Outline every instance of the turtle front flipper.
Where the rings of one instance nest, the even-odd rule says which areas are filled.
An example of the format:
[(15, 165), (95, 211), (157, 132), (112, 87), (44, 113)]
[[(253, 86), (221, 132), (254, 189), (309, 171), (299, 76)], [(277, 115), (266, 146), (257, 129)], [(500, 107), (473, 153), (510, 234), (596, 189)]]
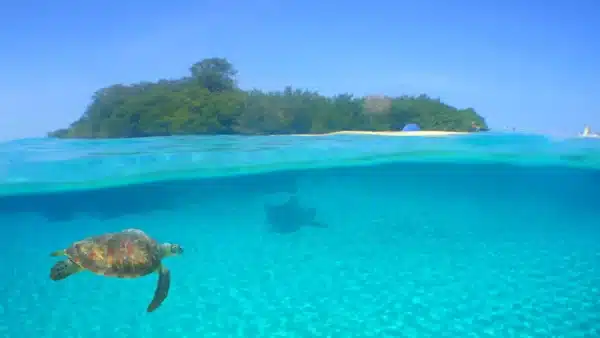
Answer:
[(81, 271), (81, 267), (70, 260), (64, 260), (56, 263), (51, 269), (50, 274), (50, 278), (55, 281), (58, 281), (66, 278), (72, 275)]
[(154, 296), (152, 300), (147, 309), (147, 312), (152, 312), (158, 308), (166, 298), (167, 298), (170, 286), (170, 272), (165, 266), (161, 265), (158, 270), (159, 277), (157, 285)]

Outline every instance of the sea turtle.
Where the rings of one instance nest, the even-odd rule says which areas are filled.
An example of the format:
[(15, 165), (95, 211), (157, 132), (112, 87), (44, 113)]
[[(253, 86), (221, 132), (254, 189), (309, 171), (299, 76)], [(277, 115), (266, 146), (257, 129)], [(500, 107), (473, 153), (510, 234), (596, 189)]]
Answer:
[(170, 272), (161, 262), (164, 257), (182, 254), (183, 250), (180, 245), (167, 243), (159, 244), (142, 231), (137, 229), (127, 229), (120, 232), (110, 233), (86, 238), (71, 244), (68, 248), (52, 252), (50, 256), (67, 256), (68, 259), (58, 262), (51, 268), (50, 277), (53, 281), (58, 281), (84, 270), (88, 270), (97, 274), (105, 276), (123, 278), (135, 278), (144, 276), (154, 272), (160, 274), (154, 296), (147, 309), (148, 313), (156, 310), (167, 297), (170, 284)]

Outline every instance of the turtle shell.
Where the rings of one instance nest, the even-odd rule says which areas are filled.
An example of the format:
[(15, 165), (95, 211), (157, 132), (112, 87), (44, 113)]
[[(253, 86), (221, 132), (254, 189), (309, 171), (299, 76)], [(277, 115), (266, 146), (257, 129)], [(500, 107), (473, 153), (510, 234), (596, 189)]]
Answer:
[(111, 233), (88, 238), (74, 243), (66, 250), (66, 255), (74, 262), (83, 268), (98, 274), (106, 276), (111, 276), (123, 278), (134, 278), (143, 276), (154, 272), (160, 264), (161, 259), (159, 247), (158, 243), (140, 230), (131, 229), (116, 233)]

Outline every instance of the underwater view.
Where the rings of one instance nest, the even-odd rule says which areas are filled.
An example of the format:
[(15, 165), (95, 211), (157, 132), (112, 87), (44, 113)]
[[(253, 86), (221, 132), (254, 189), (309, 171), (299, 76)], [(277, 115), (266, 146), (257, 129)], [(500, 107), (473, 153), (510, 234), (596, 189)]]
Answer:
[[(0, 143), (0, 244), (3, 250), (0, 284), (0, 337), (163, 337), (599, 337), (600, 329), (600, 141), (590, 138), (553, 139), (538, 135), (487, 133), (447, 137), (397, 137), (354, 135), (311, 136), (253, 136), (175, 137), (92, 141), (80, 140), (29, 139)], [(143, 269), (124, 266), (120, 269), (86, 265), (92, 255), (102, 255), (116, 248), (146, 254)], [(110, 247), (116, 238), (127, 247)]]

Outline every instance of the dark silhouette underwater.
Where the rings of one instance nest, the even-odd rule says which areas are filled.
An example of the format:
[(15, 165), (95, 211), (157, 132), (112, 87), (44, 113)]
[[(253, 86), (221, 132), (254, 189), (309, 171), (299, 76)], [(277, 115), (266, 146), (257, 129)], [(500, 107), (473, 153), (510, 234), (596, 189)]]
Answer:
[(296, 232), (305, 227), (328, 228), (328, 225), (316, 220), (316, 209), (311, 207), (305, 207), (300, 204), (296, 196), (292, 196), (284, 203), (277, 205), (273, 205), (265, 204), (265, 208), (266, 220), (268, 224), (268, 231), (270, 232), (282, 234), (288, 234)]

